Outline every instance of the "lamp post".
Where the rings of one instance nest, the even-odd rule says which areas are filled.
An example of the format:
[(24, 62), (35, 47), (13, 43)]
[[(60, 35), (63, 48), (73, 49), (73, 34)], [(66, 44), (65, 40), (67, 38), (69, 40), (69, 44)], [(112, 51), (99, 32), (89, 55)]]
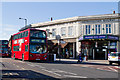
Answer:
[(59, 60), (60, 62), (60, 42), (61, 36), (60, 35), (56, 35), (56, 38), (58, 42), (58, 50)]
[(27, 19), (23, 18), (18, 18), (24, 20), (25, 20), (25, 26), (27, 26)]

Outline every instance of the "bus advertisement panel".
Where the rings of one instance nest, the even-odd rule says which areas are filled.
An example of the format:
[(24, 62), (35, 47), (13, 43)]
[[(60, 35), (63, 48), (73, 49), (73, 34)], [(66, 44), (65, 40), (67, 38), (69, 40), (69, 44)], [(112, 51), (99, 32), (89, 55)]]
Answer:
[(12, 56), (11, 56), (13, 59), (18, 58), (16, 59), (29, 60), (47, 60), (47, 38), (46, 31), (35, 29), (26, 29), (26, 30), (18, 32), (18, 33), (13, 35), (12, 42)]
[(10, 56), (8, 44), (8, 40), (0, 40), (0, 57), (9, 57)]

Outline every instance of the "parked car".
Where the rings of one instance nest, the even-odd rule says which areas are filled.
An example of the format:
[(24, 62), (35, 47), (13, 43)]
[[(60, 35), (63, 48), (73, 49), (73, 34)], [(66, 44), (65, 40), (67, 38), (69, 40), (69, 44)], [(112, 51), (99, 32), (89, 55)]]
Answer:
[(120, 66), (120, 52), (111, 52), (109, 56), (108, 54), (108, 60), (110, 65), (112, 65), (112, 63), (118, 63)]

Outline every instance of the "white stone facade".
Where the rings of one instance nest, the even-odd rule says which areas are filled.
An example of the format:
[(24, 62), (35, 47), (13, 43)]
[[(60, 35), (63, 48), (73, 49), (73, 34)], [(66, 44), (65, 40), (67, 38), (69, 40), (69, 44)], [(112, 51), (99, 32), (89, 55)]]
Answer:
[[(69, 18), (57, 20), (55, 20), (47, 22), (39, 23), (35, 24), (31, 24), (33, 25), (31, 26), (39, 29), (48, 30), (48, 31), (54, 33), (51, 35), (48, 34), (48, 39), (51, 40), (55, 40), (55, 35), (60, 35), (61, 37), (61, 39), (76, 39), (75, 44), (76, 42), (76, 54), (77, 56), (80, 49), (81, 44), (78, 39), (80, 38), (78, 37), (81, 37), (85, 35), (99, 35), (108, 34), (120, 36), (120, 22), (119, 24), (120, 18), (119, 20), (120, 14), (106, 14), (104, 15), (85, 16), (81, 16)], [(118, 41), (117, 44), (117, 51), (119, 51), (120, 53), (120, 41)], [(86, 24), (88, 26), (86, 27)], [(90, 30), (89, 27), (89, 25), (90, 26)], [(105, 27), (108, 26), (108, 28)], [(87, 28), (88, 28), (89, 29), (85, 29)]]

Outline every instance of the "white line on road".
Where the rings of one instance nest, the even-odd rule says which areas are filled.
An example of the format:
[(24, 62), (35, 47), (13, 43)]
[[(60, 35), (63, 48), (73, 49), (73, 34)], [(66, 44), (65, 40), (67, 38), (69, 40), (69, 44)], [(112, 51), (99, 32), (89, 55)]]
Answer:
[(14, 74), (10, 73), (8, 74), (12, 75)]
[[(104, 72), (105, 69), (98, 68), (96, 69), (103, 70)], [(110, 70), (105, 70), (108, 71), (112, 71)]]
[(33, 64), (27, 64), (34, 67), (38, 66), (36, 67), (42, 68), (46, 68), (44, 67), (39, 65)]
[(18, 65), (17, 67), (19, 67)]
[(55, 72), (64, 73), (73, 75), (77, 75), (77, 74), (70, 72), (60, 70), (56, 69), (51, 69)]
[(54, 74), (58, 76), (62, 76), (59, 74), (55, 73), (55, 72), (44, 69), (41, 70)]
[(110, 69), (116, 72), (117, 72), (119, 71), (110, 67), (107, 67)]
[(83, 76), (79, 76), (67, 75), (63, 75), (66, 77), (78, 78), (88, 78)]

